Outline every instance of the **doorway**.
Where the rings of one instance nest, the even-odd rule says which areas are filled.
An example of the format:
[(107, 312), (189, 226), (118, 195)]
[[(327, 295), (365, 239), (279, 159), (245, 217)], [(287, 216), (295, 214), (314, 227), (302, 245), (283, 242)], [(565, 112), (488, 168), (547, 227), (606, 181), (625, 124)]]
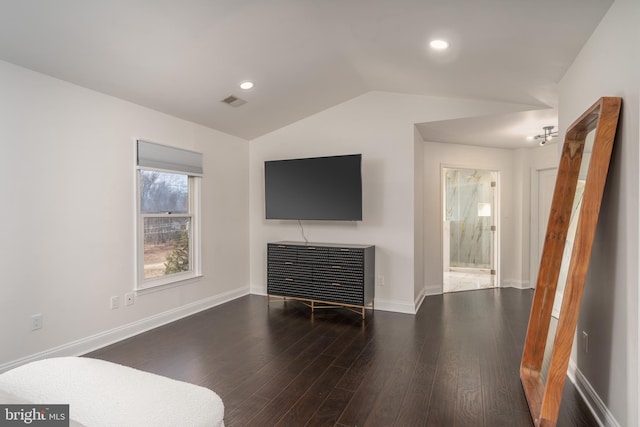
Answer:
[(551, 168), (537, 169), (532, 170), (531, 201), (531, 244), (530, 285), (531, 289), (536, 287), (537, 279), (540, 262), (552, 200), (557, 173), (557, 167), (549, 167)]
[(497, 195), (498, 172), (489, 170), (442, 167), (443, 223), (443, 292), (451, 292), (491, 288), (497, 286), (497, 225), (496, 220), (498, 212)]

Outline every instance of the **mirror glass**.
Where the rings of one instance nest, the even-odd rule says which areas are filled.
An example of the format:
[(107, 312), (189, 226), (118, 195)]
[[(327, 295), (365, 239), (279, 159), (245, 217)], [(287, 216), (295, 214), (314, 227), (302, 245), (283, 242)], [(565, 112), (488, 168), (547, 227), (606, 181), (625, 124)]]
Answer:
[(587, 174), (590, 162), (596, 130), (592, 129), (587, 135), (585, 140), (579, 174), (573, 200), (568, 231), (564, 248), (557, 284), (547, 338), (545, 345), (544, 357), (541, 372), (542, 379), (546, 381), (552, 351), (555, 340), (560, 310), (562, 304), (573, 247), (576, 235), (578, 220), (580, 216)]

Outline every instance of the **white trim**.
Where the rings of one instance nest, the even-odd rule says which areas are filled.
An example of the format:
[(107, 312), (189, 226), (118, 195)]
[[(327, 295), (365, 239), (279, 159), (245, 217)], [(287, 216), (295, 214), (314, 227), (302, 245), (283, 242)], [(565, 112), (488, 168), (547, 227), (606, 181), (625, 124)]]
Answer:
[[(411, 314), (415, 314), (417, 310), (415, 304), (409, 303), (402, 301), (381, 299), (375, 298), (374, 303), (375, 310), (389, 311), (394, 312)], [(255, 295), (267, 296), (265, 288), (261, 286), (251, 286), (249, 293)]]
[(411, 314), (416, 314), (416, 307), (414, 303), (402, 301), (381, 299), (375, 298), (375, 310), (388, 311), (400, 313)]
[(421, 305), (424, 300), (425, 296), (425, 288), (423, 287), (419, 294), (418, 294), (414, 300), (414, 312), (417, 313)]
[(574, 360), (570, 360), (567, 374), (577, 390), (601, 427), (621, 427), (620, 425), (585, 377), (575, 364)]
[(422, 293), (426, 298), (426, 296), (441, 295), (443, 294), (443, 285), (441, 284), (434, 284), (436, 285), (425, 286), (422, 291)]
[(0, 373), (33, 361), (54, 357), (71, 356), (78, 356), (139, 334), (144, 332), (189, 316), (249, 294), (249, 288), (241, 288), (210, 297), (179, 307), (124, 325), (83, 338), (34, 354), (0, 365)]
[(505, 288), (513, 288), (525, 290), (530, 289), (532, 289), (531, 284), (531, 282), (527, 280), (505, 279), (502, 283), (500, 287)]
[(492, 255), (493, 257), (493, 268), (496, 272), (494, 280), (494, 288), (500, 286), (502, 273), (501, 266), (501, 248), (502, 228), (502, 224), (501, 220), (502, 216), (502, 171), (498, 169), (488, 170), (495, 173), (496, 187), (493, 191), (493, 205), (494, 213), (492, 216), (492, 225), (496, 227), (493, 244), (494, 246)]
[(259, 286), (251, 285), (249, 290), (250, 294), (258, 295), (263, 296), (267, 296), (266, 288), (263, 286)]
[(132, 290), (138, 295), (144, 295), (172, 288), (181, 286), (192, 283), (197, 282), (204, 278), (204, 275), (196, 275), (194, 276), (190, 275), (188, 276), (184, 276), (173, 281), (164, 284), (160, 284), (152, 286), (146, 288), (134, 289)]
[(438, 285), (424, 286), (419, 294), (415, 299), (414, 303), (415, 307), (415, 313), (417, 313), (424, 300), (427, 296), (442, 295), (443, 293), (442, 288), (442, 284), (436, 284)]

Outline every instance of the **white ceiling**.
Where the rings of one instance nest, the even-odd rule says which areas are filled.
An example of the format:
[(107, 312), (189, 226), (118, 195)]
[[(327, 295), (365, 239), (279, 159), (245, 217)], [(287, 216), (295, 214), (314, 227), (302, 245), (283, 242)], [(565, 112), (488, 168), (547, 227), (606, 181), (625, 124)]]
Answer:
[[(610, 5), (612, 0), (155, 0), (120, 0), (98, 1), (76, 0), (0, 0), (0, 59), (250, 140), (371, 90), (511, 102), (542, 108), (557, 105), (556, 85)], [(442, 54), (429, 51), (427, 43), (433, 37), (447, 38), (452, 47)], [(232, 93), (248, 103), (235, 109), (219, 101)], [(254, 80), (256, 87), (245, 93), (236, 86), (243, 80)], [(439, 132), (446, 132), (445, 123), (431, 126)], [(421, 133), (430, 132), (425, 124)]]
[(540, 109), (505, 114), (438, 121), (418, 124), (417, 128), (425, 141), (433, 142), (454, 143), (499, 148), (517, 148), (538, 147), (540, 140), (530, 140), (526, 138), (539, 135), (544, 133), (543, 126), (554, 126), (553, 132), (558, 130), (558, 115), (556, 109)]

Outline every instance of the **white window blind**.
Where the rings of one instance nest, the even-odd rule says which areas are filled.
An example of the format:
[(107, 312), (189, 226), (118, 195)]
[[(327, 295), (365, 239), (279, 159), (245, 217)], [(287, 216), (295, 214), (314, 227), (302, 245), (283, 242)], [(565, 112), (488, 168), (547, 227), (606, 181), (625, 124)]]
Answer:
[(202, 154), (197, 152), (167, 146), (142, 140), (137, 140), (137, 166), (143, 168), (157, 169), (184, 173), (193, 176), (202, 176), (203, 172), (202, 161)]

